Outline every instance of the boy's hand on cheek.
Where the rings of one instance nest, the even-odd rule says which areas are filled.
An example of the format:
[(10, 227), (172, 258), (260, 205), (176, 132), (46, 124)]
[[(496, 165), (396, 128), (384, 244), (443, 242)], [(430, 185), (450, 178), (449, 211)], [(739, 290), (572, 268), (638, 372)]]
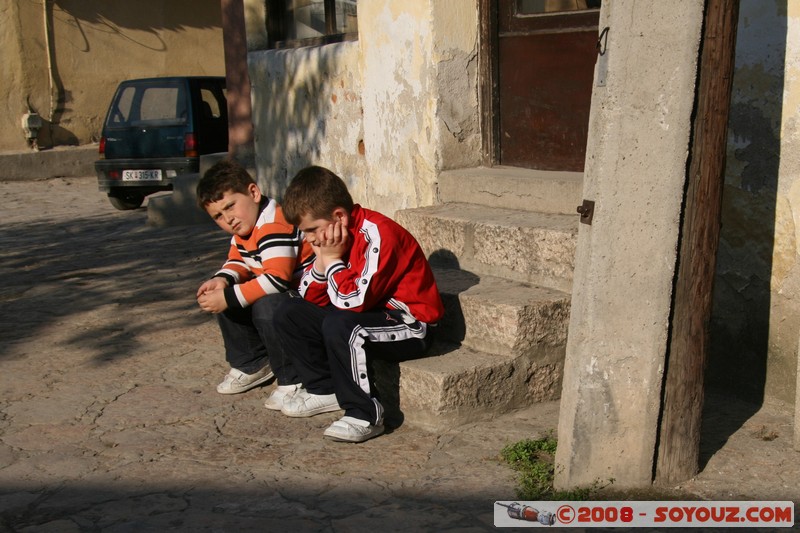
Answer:
[(351, 245), (349, 233), (346, 226), (338, 219), (335, 223), (331, 224), (326, 228), (324, 241), (320, 247), (320, 254), (323, 265), (326, 269), (332, 263), (341, 259), (346, 253)]
[(323, 262), (321, 251), (321, 248), (318, 242), (310, 245), (314, 254), (315, 254), (314, 269), (317, 273), (324, 274), (325, 270), (325, 266)]

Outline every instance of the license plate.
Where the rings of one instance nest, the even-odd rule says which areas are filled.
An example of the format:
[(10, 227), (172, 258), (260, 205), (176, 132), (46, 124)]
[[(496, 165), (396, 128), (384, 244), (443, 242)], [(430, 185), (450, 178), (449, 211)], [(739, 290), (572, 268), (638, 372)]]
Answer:
[(158, 181), (162, 180), (161, 169), (148, 169), (146, 170), (123, 170), (122, 175), (122, 181)]

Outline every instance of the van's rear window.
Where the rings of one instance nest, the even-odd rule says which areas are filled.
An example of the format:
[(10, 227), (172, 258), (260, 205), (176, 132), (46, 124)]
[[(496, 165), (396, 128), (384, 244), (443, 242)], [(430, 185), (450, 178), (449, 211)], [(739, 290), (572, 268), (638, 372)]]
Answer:
[(144, 85), (130, 85), (122, 87), (118, 93), (109, 116), (108, 124), (114, 126), (121, 126), (147, 124), (184, 123), (187, 117), (186, 97), (183, 85), (177, 84), (164, 86)]

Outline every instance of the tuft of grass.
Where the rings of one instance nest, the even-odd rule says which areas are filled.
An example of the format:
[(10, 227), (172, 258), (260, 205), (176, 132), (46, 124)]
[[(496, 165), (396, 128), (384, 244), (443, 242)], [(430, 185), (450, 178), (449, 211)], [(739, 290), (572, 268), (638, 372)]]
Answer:
[[(591, 486), (564, 491), (556, 491), (553, 486), (554, 474), (554, 459), (557, 446), (557, 439), (550, 432), (540, 439), (527, 439), (505, 446), (501, 452), (501, 458), (518, 472), (518, 479), (519, 485), (516, 491), (520, 499), (532, 501), (567, 501), (571, 500), (580, 501), (595, 499), (597, 492), (609, 485), (601, 485), (599, 481), (595, 481)], [(614, 482), (610, 479), (609, 484)]]

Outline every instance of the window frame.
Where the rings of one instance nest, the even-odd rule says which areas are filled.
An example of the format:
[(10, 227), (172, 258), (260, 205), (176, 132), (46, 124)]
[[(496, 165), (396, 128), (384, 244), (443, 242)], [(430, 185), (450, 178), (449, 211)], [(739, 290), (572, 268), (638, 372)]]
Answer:
[(335, 0), (323, 0), (325, 14), (326, 34), (321, 36), (299, 39), (286, 39), (285, 37), (288, 33), (288, 19), (287, 0), (266, 0), (266, 5), (268, 44), (268, 49), (281, 49), (296, 48), (308, 46), (318, 46), (346, 41), (353, 41), (358, 40), (358, 32), (344, 33), (336, 33), (336, 23)]

